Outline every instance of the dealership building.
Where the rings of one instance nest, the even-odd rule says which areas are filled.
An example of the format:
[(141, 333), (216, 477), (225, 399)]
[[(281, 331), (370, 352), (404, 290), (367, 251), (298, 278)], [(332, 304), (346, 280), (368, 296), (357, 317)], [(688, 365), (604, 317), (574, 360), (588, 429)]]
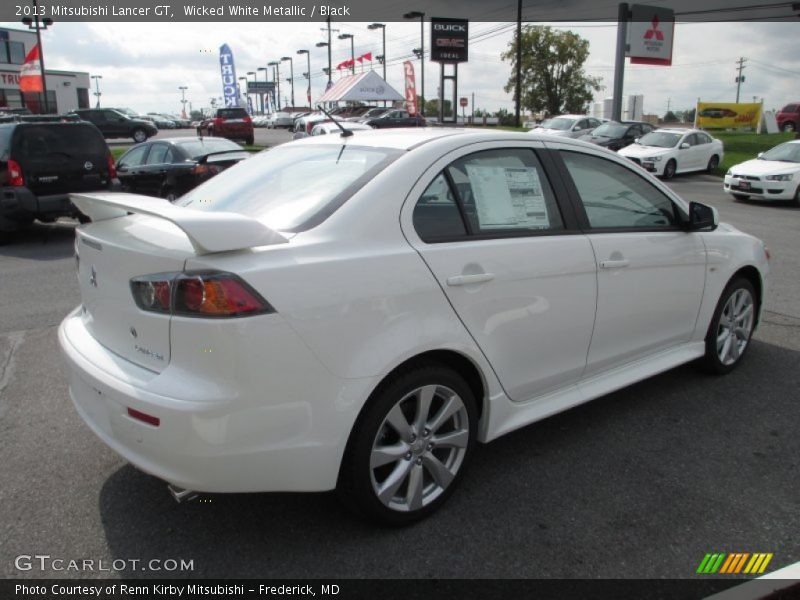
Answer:
[[(36, 114), (44, 112), (44, 98), (42, 93), (22, 93), (19, 88), (19, 74), (26, 55), (36, 45), (36, 34), (32, 31), (0, 28), (0, 113), (5, 109), (28, 108), (31, 112)], [(61, 71), (46, 69), (45, 78), (48, 112), (62, 114), (80, 108), (90, 108), (90, 73), (82, 72)], [(48, 58), (45, 46), (45, 67)]]

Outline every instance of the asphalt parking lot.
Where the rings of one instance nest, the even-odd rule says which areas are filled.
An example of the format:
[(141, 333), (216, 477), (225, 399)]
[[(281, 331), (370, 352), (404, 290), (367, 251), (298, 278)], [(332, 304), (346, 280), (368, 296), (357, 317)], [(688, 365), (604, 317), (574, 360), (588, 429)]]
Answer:
[[(349, 515), (331, 494), (256, 494), (212, 495), (186, 505), (176, 505), (161, 482), (128, 465), (91, 434), (71, 407), (57, 347), (56, 326), (79, 301), (73, 254), (74, 222), (32, 226), (0, 251), (0, 577), (112, 576), (279, 577), (432, 577), (691, 578), (706, 552), (772, 552), (770, 570), (800, 561), (800, 482), (800, 438), (797, 434), (800, 379), (800, 249), (797, 244), (800, 208), (735, 202), (722, 193), (720, 180), (703, 175), (677, 177), (670, 185), (687, 199), (702, 200), (719, 208), (723, 220), (766, 240), (773, 256), (767, 312), (745, 363), (728, 377), (709, 377), (689, 364), (511, 434), (479, 449), (462, 486), (439, 514), (406, 530), (375, 528)], [(67, 559), (192, 559), (195, 570), (181, 573), (18, 571), (13, 560), (20, 554), (44, 554)]]

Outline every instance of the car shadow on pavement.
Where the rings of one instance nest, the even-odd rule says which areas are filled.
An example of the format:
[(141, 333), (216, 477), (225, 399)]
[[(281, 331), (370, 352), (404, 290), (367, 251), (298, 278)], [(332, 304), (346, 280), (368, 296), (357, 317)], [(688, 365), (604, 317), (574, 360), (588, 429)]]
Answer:
[(76, 221), (69, 219), (61, 219), (53, 223), (42, 223), (36, 222), (15, 232), (5, 234), (5, 243), (0, 245), (0, 256), (5, 256), (43, 261), (63, 259), (74, 254), (74, 245)]
[(789, 210), (796, 211), (800, 210), (800, 206), (792, 200), (778, 200), (762, 201), (750, 199), (736, 199), (734, 198), (732, 202), (745, 205), (756, 206), (767, 208)]
[(727, 377), (712, 377), (687, 364), (507, 435), (487, 445), (479, 445), (461, 486), (440, 511), (421, 523), (405, 528), (385, 528), (362, 521), (339, 504), (334, 494), (211, 494), (179, 506), (169, 495), (164, 483), (127, 465), (105, 480), (99, 496), (99, 509), (111, 558), (193, 560), (193, 570), (184, 572), (122, 572), (124, 577), (563, 577), (692, 577), (704, 553), (716, 550), (775, 552), (775, 568), (800, 560), (800, 542), (793, 533), (800, 528), (797, 475), (800, 440), (796, 435), (800, 353), (756, 340), (746, 361)]

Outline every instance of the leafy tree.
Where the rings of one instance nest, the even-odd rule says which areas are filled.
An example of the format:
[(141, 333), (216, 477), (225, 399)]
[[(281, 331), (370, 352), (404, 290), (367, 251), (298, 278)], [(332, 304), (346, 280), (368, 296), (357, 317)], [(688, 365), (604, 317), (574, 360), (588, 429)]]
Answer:
[[(438, 97), (427, 101), (425, 105), (425, 114), (431, 117), (438, 117), (439, 105)], [(452, 115), (452, 104), (451, 100), (445, 99), (444, 102), (444, 113), (445, 117)]]
[(493, 116), (499, 119), (499, 125), (508, 126), (513, 126), (514, 124), (515, 118), (514, 114), (505, 109), (499, 109)]
[(686, 123), (694, 123), (696, 109), (694, 108), (693, 108), (683, 111), (683, 121)]
[(666, 123), (671, 123), (678, 122), (678, 118), (675, 114), (675, 113), (671, 111), (667, 111), (662, 120)]
[[(589, 53), (589, 42), (573, 32), (555, 30), (548, 26), (524, 26), (522, 32), (521, 105), (523, 109), (532, 112), (547, 110), (550, 114), (583, 113), (593, 98), (593, 92), (603, 89), (600, 78), (592, 77), (586, 74), (583, 67)], [(511, 62), (511, 76), (504, 89), (508, 92), (516, 92), (516, 35), (506, 52), (501, 54), (502, 60)]]

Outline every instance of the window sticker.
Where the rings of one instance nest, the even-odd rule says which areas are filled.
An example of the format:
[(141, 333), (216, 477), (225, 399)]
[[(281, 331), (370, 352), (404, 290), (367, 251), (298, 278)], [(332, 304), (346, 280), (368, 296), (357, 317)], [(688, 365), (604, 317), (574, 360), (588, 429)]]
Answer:
[(537, 169), (532, 167), (506, 167), (471, 165), (465, 165), (474, 196), (480, 229), (506, 229), (510, 228), (529, 229), (545, 229), (550, 227), (550, 221), (547, 210), (544, 194)]

